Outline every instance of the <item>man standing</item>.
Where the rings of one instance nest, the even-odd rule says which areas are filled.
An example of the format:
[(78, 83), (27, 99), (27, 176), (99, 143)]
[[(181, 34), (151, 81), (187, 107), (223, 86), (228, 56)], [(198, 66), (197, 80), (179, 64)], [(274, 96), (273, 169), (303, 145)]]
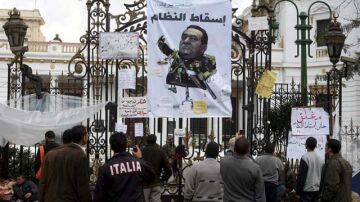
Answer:
[(274, 155), (275, 149), (275, 145), (273, 144), (267, 144), (265, 147), (265, 154), (257, 157), (256, 161), (260, 166), (262, 173), (262, 174), (264, 181), (265, 189), (266, 201), (269, 202), (276, 202), (277, 200), (277, 188), (280, 184), (284, 184), (284, 167), (282, 161)]
[(62, 147), (59, 147), (53, 150), (46, 155), (42, 169), (42, 177), (40, 183), (40, 191), (39, 200), (40, 202), (65, 201), (90, 202), (91, 200), (89, 181), (89, 162), (83, 147), (87, 145), (88, 137), (86, 129), (84, 126), (76, 126), (72, 128), (71, 134), (72, 138), (72, 143)]
[(38, 150), (37, 153), (34, 164), (35, 175), (37, 180), (40, 180), (41, 178), (41, 167), (44, 160), (45, 154), (51, 150), (59, 146), (60, 145), (55, 142), (55, 133), (52, 131), (47, 131), (45, 134), (45, 145), (40, 145)]
[(305, 147), (306, 145), (307, 153), (303, 155), (300, 161), (299, 174), (298, 173), (296, 192), (300, 199), (300, 202), (317, 202), (319, 199), (319, 192), (322, 169), (324, 164), (323, 158), (322, 160), (314, 151), (317, 145), (317, 141), (314, 137), (310, 137), (306, 139)]
[(194, 163), (185, 177), (185, 184), (184, 197), (185, 201), (223, 201), (223, 182), (220, 173), (220, 164), (216, 160), (219, 153), (219, 146), (216, 142), (211, 142), (207, 144), (205, 152), (206, 159), (197, 163)]
[(143, 159), (154, 169), (155, 173), (155, 180), (149, 184), (144, 187), (144, 194), (146, 202), (157, 202), (161, 200), (161, 194), (162, 190), (160, 182), (166, 182), (170, 178), (172, 171), (167, 157), (164, 151), (162, 151), (156, 143), (156, 135), (147, 135), (147, 145), (142, 150), (143, 155)]
[(14, 192), (14, 196), (13, 196), (15, 200), (19, 200), (25, 202), (33, 202), (37, 201), (38, 188), (37, 187), (33, 181), (27, 180), (26, 179), (23, 175), (21, 175), (16, 178), (16, 183), (14, 187), (13, 188)]
[(155, 178), (155, 174), (153, 170), (142, 158), (142, 151), (137, 146), (137, 151), (133, 151), (133, 156), (126, 152), (127, 144), (126, 134), (115, 132), (110, 138), (110, 147), (114, 152), (114, 156), (105, 163), (100, 169), (94, 195), (94, 202), (140, 202), (144, 201), (143, 184), (152, 182)]
[(260, 166), (258, 165), (248, 156), (250, 144), (244, 137), (236, 139), (235, 146), (235, 154), (232, 156), (227, 156), (221, 159), (220, 164), (220, 171), (224, 184), (224, 202), (265, 202), (266, 200), (265, 196), (264, 183), (262, 175)]
[(352, 168), (350, 164), (340, 155), (341, 145), (339, 141), (334, 139), (330, 139), (327, 143), (325, 152), (328, 159), (325, 165), (321, 180), (320, 193), (320, 197), (322, 202), (351, 202), (352, 200), (351, 196), (352, 192), (351, 181), (352, 183)]

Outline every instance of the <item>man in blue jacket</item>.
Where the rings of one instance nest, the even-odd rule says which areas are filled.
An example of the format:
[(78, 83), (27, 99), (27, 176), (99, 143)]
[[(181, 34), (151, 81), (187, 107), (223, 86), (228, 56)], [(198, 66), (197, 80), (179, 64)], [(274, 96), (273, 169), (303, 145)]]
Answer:
[(126, 134), (115, 132), (110, 138), (110, 144), (111, 148), (114, 152), (114, 156), (110, 159), (101, 167), (96, 185), (94, 196), (94, 202), (144, 202), (143, 184), (152, 182), (155, 178), (155, 174), (153, 170), (142, 158), (142, 151), (137, 146), (137, 151), (133, 151), (133, 156), (126, 152), (127, 144)]

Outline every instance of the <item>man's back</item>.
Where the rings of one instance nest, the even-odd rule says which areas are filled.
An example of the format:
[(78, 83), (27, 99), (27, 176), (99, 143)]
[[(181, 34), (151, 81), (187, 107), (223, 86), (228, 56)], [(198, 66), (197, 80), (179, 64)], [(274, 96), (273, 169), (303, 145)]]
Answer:
[(135, 158), (125, 151), (114, 156), (107, 162), (101, 167), (99, 174), (98, 180), (96, 186), (94, 200), (96, 202), (120, 202), (124, 201), (129, 202), (134, 202), (143, 201), (143, 195), (142, 182), (150, 182), (154, 180), (155, 176), (151, 167), (141, 160)]
[[(302, 182), (304, 183), (298, 183), (299, 189), (298, 187), (298, 192), (312, 192), (319, 191), (323, 165), (324, 165), (324, 160), (319, 157), (314, 151), (310, 151), (303, 155), (301, 159), (300, 166), (304, 165), (303, 166), (307, 172), (306, 171), (306, 176), (305, 181)], [(300, 172), (302, 172), (302, 167), (301, 167), (299, 173)]]
[(321, 188), (321, 195), (322, 201), (337, 202), (352, 202), (351, 193), (352, 168), (350, 164), (338, 154), (334, 154), (328, 161), (325, 165), (322, 181)]
[(256, 161), (259, 165), (261, 169), (263, 176), (264, 181), (273, 183), (274, 184), (278, 185), (279, 183), (281, 172), (284, 170), (283, 165), (280, 159), (276, 157), (271, 154), (263, 154), (265, 155), (258, 156), (256, 159)]
[(232, 201), (235, 202), (265, 202), (264, 182), (262, 176), (261, 172), (260, 167), (249, 158), (245, 156), (240, 156), (234, 153), (234, 156), (227, 156), (221, 159), (220, 166), (220, 171), (224, 184), (224, 202)]
[[(142, 156), (144, 160), (148, 162), (149, 165), (153, 168), (156, 175), (156, 177), (155, 181), (151, 183), (152, 185), (161, 183), (159, 182), (162, 181), (167, 181), (171, 175), (171, 168), (167, 157), (164, 151), (163, 151), (156, 145), (146, 145), (142, 150)], [(162, 171), (163, 170), (164, 170), (164, 172), (161, 180), (160, 178)]]
[[(50, 142), (44, 145), (43, 144), (44, 149), (44, 153), (46, 154), (53, 149), (59, 146), (59, 144), (58, 144), (54, 141), (50, 141)], [(40, 149), (38, 149), (34, 164), (34, 168), (35, 172), (37, 172), (41, 166), (40, 153)]]
[(220, 173), (220, 164), (213, 158), (206, 158), (205, 160), (193, 164), (190, 169), (186, 176), (185, 181), (185, 185), (184, 198), (188, 200), (197, 201), (223, 201), (223, 182)]
[(86, 202), (91, 201), (91, 197), (89, 189), (89, 167), (88, 160), (84, 151), (81, 149), (79, 145), (74, 144), (70, 144), (67, 146), (62, 146), (52, 150), (46, 155), (43, 168), (42, 169), (42, 178), (40, 182), (40, 200), (45, 202), (50, 201), (54, 202), (67, 201), (73, 201)]

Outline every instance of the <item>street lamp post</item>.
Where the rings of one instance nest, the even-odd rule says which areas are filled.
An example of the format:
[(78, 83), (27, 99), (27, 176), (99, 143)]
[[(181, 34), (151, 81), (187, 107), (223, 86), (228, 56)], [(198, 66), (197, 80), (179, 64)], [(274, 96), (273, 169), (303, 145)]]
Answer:
[[(338, 92), (339, 98), (339, 128), (341, 129), (342, 123), (341, 125), (342, 119), (342, 79), (346, 74), (346, 69), (341, 71), (336, 69), (336, 65), (339, 61), (346, 37), (343, 33), (339, 22), (336, 21), (338, 16), (334, 14), (334, 21), (331, 22), (328, 32), (325, 34), (324, 38), (326, 42), (329, 58), (333, 65), (333, 66), (327, 74), (327, 93), (328, 111), (330, 115), (330, 135), (333, 136), (333, 129), (332, 104), (332, 100), (331, 95), (334, 96), (336, 95), (335, 85), (330, 85), (330, 81), (333, 80), (333, 84), (338, 81), (339, 94)], [(331, 80), (331, 74), (334, 77)], [(330, 88), (332, 88), (332, 92), (330, 92)]]
[[(297, 6), (293, 1), (289, 0), (281, 0), (277, 2), (276, 2), (272, 9), (271, 7), (271, 9), (273, 13), (275, 9), (278, 4), (285, 1), (290, 3), (293, 4), (296, 9), (297, 24), (296, 24), (295, 28), (297, 31), (297, 39), (295, 42), (297, 46), (297, 54), (295, 57), (299, 57), (299, 47), (301, 47), (301, 53), (300, 51), (301, 57), (301, 99), (303, 106), (307, 106), (308, 102), (307, 87), (307, 56), (312, 57), (310, 53), (310, 46), (313, 41), (310, 38), (310, 31), (312, 28), (309, 17), (311, 8), (314, 4), (321, 3), (323, 4), (329, 9), (330, 15), (329, 19), (331, 19), (331, 14), (332, 12), (330, 7), (326, 2), (320, 1), (316, 1), (311, 4), (308, 9), (308, 12), (301, 12), (299, 15), (299, 10)], [(300, 24), (299, 22), (300, 19)]]
[[(3, 27), (5, 31), (10, 46), (10, 50), (12, 51), (15, 56), (15, 58), (12, 63), (8, 64), (8, 72), (10, 72), (10, 68), (14, 63), (19, 62), (20, 70), (22, 74), (21, 89), (21, 96), (25, 95), (25, 77), (27, 77), (30, 81), (35, 83), (35, 92), (38, 99), (42, 98), (42, 79), (38, 76), (33, 74), (30, 66), (23, 64), (23, 59), (24, 53), (28, 51), (28, 47), (24, 45), (25, 38), (28, 26), (26, 24), (20, 16), (20, 12), (15, 8), (8, 13), (10, 17)], [(9, 100), (10, 80), (10, 76), (8, 79), (8, 98)]]

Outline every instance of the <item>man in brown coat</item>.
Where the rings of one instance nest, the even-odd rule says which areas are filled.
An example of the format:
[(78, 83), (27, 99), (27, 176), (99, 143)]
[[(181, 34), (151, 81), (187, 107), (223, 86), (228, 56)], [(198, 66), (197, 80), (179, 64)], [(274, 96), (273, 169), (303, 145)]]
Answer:
[(46, 155), (42, 169), (42, 177), (40, 183), (40, 189), (39, 202), (63, 202), (67, 201), (80, 202), (90, 202), (91, 198), (89, 186), (89, 165), (87, 157), (82, 147), (86, 145), (88, 137), (85, 126), (76, 126), (72, 128), (72, 141), (74, 142), (65, 146), (59, 147), (51, 151)]
[(351, 185), (352, 179), (352, 168), (350, 164), (339, 154), (341, 147), (341, 143), (337, 140), (331, 139), (327, 142), (325, 151), (329, 161), (326, 162), (322, 176), (320, 188), (320, 196), (322, 202), (350, 202), (353, 200), (351, 199), (352, 189)]

